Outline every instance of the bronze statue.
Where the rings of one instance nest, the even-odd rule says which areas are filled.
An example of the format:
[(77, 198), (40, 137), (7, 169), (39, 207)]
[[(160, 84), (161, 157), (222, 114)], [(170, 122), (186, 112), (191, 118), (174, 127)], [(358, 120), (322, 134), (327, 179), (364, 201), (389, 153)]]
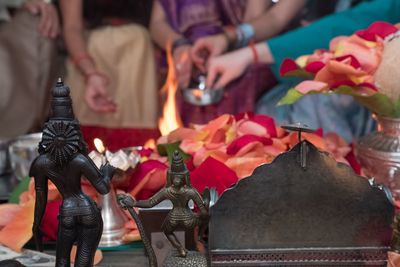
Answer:
[(59, 213), (58, 238), (56, 253), (56, 267), (70, 267), (70, 254), (73, 244), (77, 242), (77, 253), (74, 265), (80, 267), (93, 266), (94, 255), (101, 237), (103, 223), (100, 211), (95, 202), (81, 191), (81, 175), (88, 179), (99, 193), (104, 194), (109, 193), (109, 184), (115, 170), (111, 165), (107, 164), (98, 169), (87, 155), (87, 146), (83, 139), (78, 121), (74, 117), (70, 95), (69, 88), (64, 86), (60, 79), (53, 91), (52, 112), (48, 121), (45, 125), (41, 142), (39, 144), (39, 155), (31, 165), (30, 175), (34, 177), (35, 182), (36, 198), (33, 228), (34, 239), (38, 250), (42, 250), (42, 238), (40, 228), (47, 202), (48, 180), (52, 181), (59, 191), (63, 199)]
[[(177, 227), (181, 226), (187, 229), (192, 229), (197, 226), (199, 226), (199, 238), (202, 238), (208, 224), (209, 192), (206, 188), (204, 200), (200, 195), (191, 185), (190, 181), (189, 172), (186, 167), (181, 156), (178, 151), (175, 151), (170, 168), (167, 172), (167, 185), (148, 200), (136, 201), (131, 197), (127, 195), (118, 195), (118, 201), (122, 207), (127, 208), (139, 207), (142, 208), (150, 208), (167, 199), (171, 201), (173, 205), (172, 209), (168, 214), (162, 225), (162, 229), (170, 242), (177, 250), (180, 257), (186, 257), (187, 251), (181, 244), (174, 233)], [(200, 214), (194, 214), (190, 209), (188, 204), (190, 200), (194, 201), (200, 211)]]
[(392, 225), (393, 233), (392, 232), (391, 247), (391, 251), (398, 253), (400, 253), (400, 215), (398, 214), (396, 215), (395, 216), (394, 221)]

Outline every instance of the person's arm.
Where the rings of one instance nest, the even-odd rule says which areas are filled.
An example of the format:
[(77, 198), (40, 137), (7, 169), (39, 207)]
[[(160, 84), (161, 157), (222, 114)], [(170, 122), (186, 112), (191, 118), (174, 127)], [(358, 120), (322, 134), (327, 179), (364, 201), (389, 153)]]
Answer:
[(183, 35), (173, 30), (174, 29), (170, 26), (164, 11), (161, 5), (158, 0), (155, 0), (153, 4), (151, 19), (150, 24), (150, 33), (153, 39), (159, 47), (165, 50), (169, 47), (172, 51), (175, 69), (180, 87), (187, 87), (190, 81), (192, 72), (192, 62), (189, 53), (191, 48), (191, 44), (186, 40)]
[[(277, 78), (279, 78), (279, 68), (284, 58), (296, 58), (299, 56), (312, 53), (316, 49), (323, 48), (327, 48), (331, 39), (340, 35), (349, 35), (359, 29), (365, 28), (375, 21), (381, 20), (393, 23), (400, 21), (400, 1), (396, 0), (376, 0), (368, 2), (362, 3), (349, 10), (333, 14), (306, 26), (271, 39), (263, 43), (259, 43), (255, 46), (259, 61), (270, 65)], [(207, 85), (211, 86), (216, 83), (215, 87), (219, 86), (223, 87), (231, 81), (243, 74), (245, 70), (253, 61), (254, 54), (250, 46), (239, 50), (216, 58), (210, 61), (208, 65), (208, 70)], [(219, 77), (218, 81), (215, 80)]]
[(278, 34), (283, 31), (288, 24), (295, 18), (304, 6), (307, 0), (281, 0), (274, 5), (261, 15), (249, 21), (253, 28), (255, 33), (254, 38), (255, 41), (260, 41), (265, 40), (274, 36)]
[(85, 96), (85, 100), (87, 104), (93, 111), (100, 112), (116, 112), (116, 104), (109, 95), (107, 90), (108, 82), (108, 78), (104, 73), (100, 73), (96, 68), (95, 64), (87, 49), (87, 44), (84, 35), (84, 28), (82, 4), (82, 0), (60, 0), (62, 16), (63, 16), (63, 33), (67, 49), (72, 60), (81, 72), (86, 81)]
[(33, 15), (40, 16), (40, 22), (39, 20), (38, 30), (42, 36), (51, 38), (55, 38), (59, 34), (60, 30), (60, 24), (59, 17), (57, 11), (55, 7), (52, 3), (48, 3), (42, 0), (27, 0), (21, 7), (26, 10)]
[(324, 48), (328, 48), (330, 40), (335, 37), (341, 35), (349, 35), (360, 29), (366, 28), (372, 23), (380, 20), (392, 23), (396, 23), (400, 21), (400, 1), (396, 0), (375, 0), (362, 3), (349, 10), (333, 14), (319, 20), (305, 27), (292, 31), (280, 36), (270, 39), (266, 43), (269, 48), (274, 59), (274, 63), (271, 67), (275, 74), (278, 74), (280, 65), (285, 58), (296, 58), (299, 56), (312, 53), (315, 49)]

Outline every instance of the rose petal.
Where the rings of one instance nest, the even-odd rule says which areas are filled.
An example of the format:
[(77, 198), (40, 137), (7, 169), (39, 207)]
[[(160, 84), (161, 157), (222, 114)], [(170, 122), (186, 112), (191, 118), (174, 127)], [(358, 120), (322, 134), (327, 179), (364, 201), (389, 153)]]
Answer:
[(199, 133), (193, 129), (189, 128), (179, 128), (175, 130), (168, 134), (168, 143), (172, 143), (186, 139), (192, 139)]
[(376, 41), (377, 36), (381, 37), (383, 39), (387, 36), (394, 33), (398, 31), (398, 29), (393, 25), (389, 23), (381, 21), (378, 21), (373, 23), (366, 29), (357, 31), (356, 34), (357, 35), (362, 38), (369, 41)]
[(299, 67), (294, 60), (287, 58), (288, 59), (284, 59), (280, 67), (280, 76), (284, 76), (288, 73), (292, 71), (295, 71), (300, 69)]
[(265, 127), (258, 123), (253, 121), (244, 120), (240, 122), (238, 122), (237, 128), (238, 136), (249, 135), (253, 135), (265, 137), (267, 136), (267, 130)]
[(0, 229), (4, 226), (8, 224), (19, 211), (20, 213), (21, 207), (17, 204), (4, 204), (0, 205), (0, 215), (1, 213), (0, 220)]
[(269, 138), (252, 135), (248, 134), (240, 137), (235, 140), (228, 146), (226, 151), (228, 155), (234, 155), (242, 148), (250, 143), (256, 142), (260, 142), (264, 145), (272, 145), (273, 141)]
[(345, 62), (349, 61), (351, 66), (356, 69), (360, 68), (361, 66), (360, 62), (352, 55), (344, 55), (346, 56), (342, 56), (335, 58), (335, 60), (341, 62)]
[(206, 187), (211, 188), (216, 188), (217, 192), (221, 195), (225, 189), (229, 188), (229, 187), (237, 182), (238, 178), (235, 172), (229, 168), (223, 163), (217, 160), (212, 157), (208, 157), (195, 171), (191, 172), (191, 183), (199, 192), (203, 192)]
[(269, 136), (273, 138), (276, 137), (277, 137), (277, 132), (275, 122), (273, 118), (269, 116), (265, 115), (259, 115), (256, 115), (251, 118), (249, 120), (257, 123), (261, 125), (266, 129)]
[(230, 169), (234, 170), (239, 179), (242, 179), (251, 175), (256, 167), (257, 167), (268, 162), (266, 158), (264, 157), (234, 157), (229, 159), (226, 163), (226, 164)]
[(306, 94), (313, 91), (320, 92), (328, 88), (328, 84), (323, 82), (306, 80), (297, 85), (295, 88), (297, 91), (303, 94)]
[(21, 204), (21, 209), (15, 215), (12, 223), (6, 225), (0, 232), (0, 243), (6, 246), (15, 251), (20, 252), (22, 247), (31, 239), (32, 235), (32, 229), (34, 214), (34, 200), (32, 200), (22, 205)]
[(315, 61), (313, 62), (312, 62), (306, 65), (305, 70), (308, 72), (316, 74), (319, 70), (320, 71), (325, 65), (326, 64), (320, 61)]

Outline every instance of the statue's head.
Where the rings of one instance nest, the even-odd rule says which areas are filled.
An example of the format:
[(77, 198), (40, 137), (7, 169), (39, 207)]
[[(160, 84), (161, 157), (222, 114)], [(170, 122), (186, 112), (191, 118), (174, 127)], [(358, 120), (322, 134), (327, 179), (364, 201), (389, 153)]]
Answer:
[(185, 186), (191, 186), (189, 172), (186, 166), (183, 161), (183, 159), (181, 155), (178, 151), (175, 151), (172, 158), (171, 165), (167, 172), (167, 187), (169, 186), (173, 186), (179, 188)]
[(53, 94), (51, 111), (49, 119), (46, 123), (44, 128), (41, 142), (39, 144), (39, 154), (48, 154), (54, 162), (59, 165), (63, 165), (66, 163), (78, 152), (87, 154), (87, 146), (83, 139), (80, 129), (79, 123), (75, 118), (72, 107), (72, 101), (70, 95), (70, 91), (68, 87), (64, 86), (63, 82), (60, 79), (53, 90)]

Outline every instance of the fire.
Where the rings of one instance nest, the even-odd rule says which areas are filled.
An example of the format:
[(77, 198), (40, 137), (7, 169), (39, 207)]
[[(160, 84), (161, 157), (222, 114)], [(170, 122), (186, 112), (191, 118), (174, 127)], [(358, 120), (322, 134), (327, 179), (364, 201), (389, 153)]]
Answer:
[(150, 139), (146, 141), (143, 147), (147, 149), (155, 149), (156, 147), (156, 143), (155, 139)]
[(93, 141), (97, 151), (102, 154), (104, 154), (106, 150), (106, 149), (101, 139), (97, 138), (95, 138), (94, 141)]
[(172, 131), (182, 126), (183, 125), (179, 114), (177, 109), (175, 96), (178, 88), (178, 82), (176, 76), (174, 64), (171, 51), (171, 46), (167, 46), (167, 51), (168, 73), (166, 81), (161, 91), (162, 94), (166, 95), (166, 99), (163, 107), (163, 111), (162, 116), (159, 120), (158, 126), (160, 131), (162, 135), (168, 135)]

